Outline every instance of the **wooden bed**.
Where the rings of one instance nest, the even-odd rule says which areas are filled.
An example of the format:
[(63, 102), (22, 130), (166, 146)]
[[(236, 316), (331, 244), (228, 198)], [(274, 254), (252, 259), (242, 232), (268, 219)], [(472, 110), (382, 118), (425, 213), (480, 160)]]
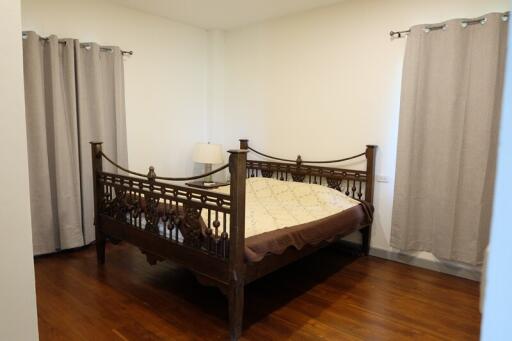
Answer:
[[(358, 229), (362, 235), (361, 251), (365, 256), (369, 252), (371, 232), (371, 218), (363, 224), (357, 224), (319, 243), (305, 245), (301, 248), (289, 247), (280, 254), (269, 254), (256, 262), (248, 261), (245, 252), (246, 179), (253, 177), (273, 178), (285, 181), (303, 182), (328, 186), (364, 203), (372, 204), (376, 146), (368, 145), (363, 153), (343, 159), (328, 161), (303, 161), (299, 155), (295, 161), (270, 156), (257, 151), (250, 147), (247, 140), (240, 140), (240, 150), (230, 150), (229, 163), (211, 172), (216, 173), (228, 168), (230, 175), (229, 194), (183, 186), (169, 182), (184, 181), (200, 178), (206, 175), (184, 178), (158, 177), (151, 166), (147, 174), (136, 173), (118, 165), (102, 152), (102, 142), (91, 142), (93, 172), (96, 245), (98, 264), (105, 264), (105, 243), (108, 238), (114, 242), (123, 240), (140, 248), (151, 264), (168, 259), (191, 270), (202, 284), (217, 286), (228, 297), (230, 338), (235, 341), (240, 337), (242, 329), (244, 296), (245, 285), (303, 257), (308, 255)], [(337, 163), (360, 158), (366, 158), (366, 170), (355, 170), (322, 166), (318, 165)], [(251, 151), (273, 161), (247, 160), (247, 154)], [(105, 172), (103, 165), (104, 160), (113, 165), (116, 172)]]

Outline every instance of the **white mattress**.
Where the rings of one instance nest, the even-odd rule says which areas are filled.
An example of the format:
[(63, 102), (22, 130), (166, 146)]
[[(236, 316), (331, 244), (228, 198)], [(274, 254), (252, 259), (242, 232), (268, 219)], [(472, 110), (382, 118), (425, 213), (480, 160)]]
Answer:
[[(245, 238), (271, 231), (314, 221), (336, 214), (358, 205), (358, 201), (334, 189), (324, 186), (299, 182), (283, 181), (275, 179), (259, 177), (247, 178), (246, 186)], [(214, 190), (219, 193), (229, 194), (230, 189), (228, 185)], [(206, 217), (203, 212), (203, 219)]]
[[(331, 216), (358, 205), (358, 201), (336, 190), (320, 185), (287, 181), (259, 177), (247, 178), (246, 189), (245, 238), (287, 227), (303, 224)], [(229, 185), (213, 190), (220, 193), (229, 194), (230, 190)], [(208, 224), (208, 210), (203, 210), (201, 214), (204, 222)], [(164, 224), (160, 221), (159, 226), (160, 235), (164, 235)], [(221, 227), (223, 225), (223, 215), (219, 213), (218, 218)], [(145, 227), (146, 222), (143, 214), (141, 228)], [(180, 242), (184, 239), (179, 232), (178, 237)], [(211, 224), (215, 220), (214, 215), (212, 211)], [(229, 220), (226, 229), (229, 233)], [(169, 231), (166, 231), (166, 236), (169, 236)]]

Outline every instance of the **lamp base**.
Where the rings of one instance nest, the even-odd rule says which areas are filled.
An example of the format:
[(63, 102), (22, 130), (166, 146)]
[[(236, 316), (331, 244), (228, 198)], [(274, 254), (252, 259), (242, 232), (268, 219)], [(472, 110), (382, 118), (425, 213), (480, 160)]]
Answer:
[[(205, 171), (205, 173), (208, 173), (212, 171), (212, 164), (206, 164), (204, 165)], [(211, 175), (209, 175), (205, 177), (204, 180), (205, 183), (212, 183), (213, 181), (213, 176)]]

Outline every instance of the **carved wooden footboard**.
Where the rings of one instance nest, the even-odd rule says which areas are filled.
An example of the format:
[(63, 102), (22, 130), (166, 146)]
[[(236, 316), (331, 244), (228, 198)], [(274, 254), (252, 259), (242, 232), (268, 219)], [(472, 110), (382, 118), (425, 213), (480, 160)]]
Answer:
[[(241, 334), (243, 313), (244, 285), (296, 260), (301, 258), (328, 244), (306, 247), (302, 250), (290, 249), (280, 256), (273, 255), (255, 263), (246, 263), (245, 258), (245, 178), (253, 176), (274, 177), (279, 179), (322, 184), (344, 192), (354, 198), (371, 202), (373, 197), (373, 189), (375, 146), (368, 146), (366, 152), (350, 158), (316, 163), (329, 163), (366, 156), (367, 166), (365, 171), (343, 169), (310, 165), (311, 161), (302, 161), (299, 155), (296, 161), (275, 158), (256, 151), (248, 146), (248, 140), (240, 140), (240, 150), (230, 150), (229, 163), (207, 174), (184, 178), (159, 177), (152, 166), (147, 174), (134, 172), (117, 164), (102, 152), (102, 142), (91, 142), (94, 192), (94, 206), (97, 260), (99, 264), (105, 264), (105, 243), (107, 239), (114, 241), (124, 240), (140, 248), (151, 264), (167, 258), (192, 270), (202, 283), (217, 286), (228, 298), (230, 334), (231, 340), (237, 340)], [(229, 167), (230, 179), (230, 195), (179, 185), (168, 181), (185, 181), (200, 178), (221, 171)], [(363, 250), (366, 255), (369, 249), (371, 221), (368, 225), (360, 227), (363, 235)], [(247, 160), (247, 154), (249, 150), (280, 162)], [(103, 167), (104, 160), (114, 166), (115, 172), (106, 172)]]
[[(152, 264), (158, 260), (169, 259), (192, 270), (202, 282), (218, 286), (228, 296), (229, 302), (231, 338), (236, 340), (241, 332), (241, 319), (243, 307), (244, 245), (245, 188), (246, 157), (247, 151), (239, 150), (230, 151), (229, 164), (211, 172), (216, 173), (228, 167), (231, 175), (231, 186), (229, 195), (168, 183), (163, 181), (184, 181), (205, 176), (182, 178), (167, 178), (157, 176), (152, 166), (147, 174), (136, 173), (116, 164), (102, 152), (102, 142), (91, 142), (93, 166), (94, 200), (96, 243), (97, 257), (100, 264), (105, 263), (105, 242), (107, 238), (126, 241), (140, 248)], [(125, 172), (127, 175), (104, 172), (103, 167), (104, 160), (113, 164), (119, 173)]]

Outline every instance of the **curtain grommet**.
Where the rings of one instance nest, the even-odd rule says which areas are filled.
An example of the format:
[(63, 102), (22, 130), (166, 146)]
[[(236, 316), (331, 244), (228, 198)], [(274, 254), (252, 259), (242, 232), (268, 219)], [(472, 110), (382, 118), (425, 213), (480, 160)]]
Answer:
[(433, 26), (427, 26), (423, 28), (424, 32), (427, 33), (431, 32), (432, 31), (439, 30), (443, 30), (443, 31), (447, 29), (447, 25), (445, 24), (441, 25)]

